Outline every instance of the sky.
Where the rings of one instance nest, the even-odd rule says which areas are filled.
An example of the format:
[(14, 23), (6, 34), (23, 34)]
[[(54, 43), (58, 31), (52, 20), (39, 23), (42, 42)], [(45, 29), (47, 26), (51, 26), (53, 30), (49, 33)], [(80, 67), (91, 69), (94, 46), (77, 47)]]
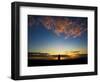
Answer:
[(58, 54), (62, 54), (69, 53), (69, 52), (74, 53), (87, 54), (87, 18), (85, 17), (76, 17), (54, 16), (46, 16), (32, 15), (28, 15), (28, 52), (35, 52), (48, 53), (52, 55)]

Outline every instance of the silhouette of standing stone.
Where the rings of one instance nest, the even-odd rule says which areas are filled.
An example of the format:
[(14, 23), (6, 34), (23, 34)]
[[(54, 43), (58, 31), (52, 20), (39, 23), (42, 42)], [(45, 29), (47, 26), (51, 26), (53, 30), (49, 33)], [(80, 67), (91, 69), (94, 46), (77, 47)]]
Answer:
[(58, 60), (60, 60), (60, 55), (58, 55)]

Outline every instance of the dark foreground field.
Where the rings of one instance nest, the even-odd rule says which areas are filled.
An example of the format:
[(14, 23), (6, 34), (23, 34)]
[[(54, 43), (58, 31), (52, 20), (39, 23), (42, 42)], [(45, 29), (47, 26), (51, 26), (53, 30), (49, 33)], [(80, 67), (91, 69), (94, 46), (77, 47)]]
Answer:
[(87, 58), (88, 57), (82, 57), (80, 58), (75, 59), (61, 60), (42, 60), (38, 59), (40, 60), (35, 59), (37, 60), (33, 59), (35, 60), (31, 59), (28, 59), (28, 66), (45, 66), (58, 65), (69, 65), (82, 64), (87, 64), (88, 63)]

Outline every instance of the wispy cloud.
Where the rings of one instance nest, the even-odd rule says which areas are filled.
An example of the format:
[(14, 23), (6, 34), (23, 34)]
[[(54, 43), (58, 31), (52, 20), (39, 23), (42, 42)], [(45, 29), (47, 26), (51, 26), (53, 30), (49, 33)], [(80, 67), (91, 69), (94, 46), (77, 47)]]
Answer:
[(59, 17), (45, 16), (41, 17), (43, 16), (39, 17), (41, 18), (37, 18), (40, 20), (36, 21), (37, 20), (33, 18), (32, 20), (30, 17), (29, 24), (30, 25), (31, 25), (35, 23), (36, 22), (34, 21), (39, 22), (48, 30), (50, 30), (54, 32), (54, 34), (58, 36), (58, 37), (61, 36), (62, 36), (63, 33), (65, 39), (67, 39), (71, 37), (71, 38), (75, 38), (80, 37), (86, 30), (87, 32), (87, 29), (85, 25), (86, 25), (86, 22), (83, 21), (83, 22), (80, 20), (75, 20), (75, 18), (73, 22), (72, 18), (68, 17)]

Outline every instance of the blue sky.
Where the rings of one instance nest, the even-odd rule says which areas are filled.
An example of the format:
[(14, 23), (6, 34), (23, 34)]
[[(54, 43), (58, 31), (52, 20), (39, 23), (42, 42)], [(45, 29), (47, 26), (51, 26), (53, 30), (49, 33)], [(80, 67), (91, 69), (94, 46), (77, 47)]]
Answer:
[[(87, 53), (87, 29), (86, 31), (87, 27), (87, 18), (71, 17), (61, 17), (58, 19), (57, 19), (58, 17), (55, 17), (49, 16), (49, 18), (44, 18), (48, 16), (41, 16), (29, 15), (28, 18), (28, 52), (37, 52), (46, 53), (57, 52), (61, 53), (59, 52), (75, 51), (80, 51), (82, 53)], [(66, 31), (66, 29), (67, 27), (69, 31)], [(64, 18), (64, 21), (60, 23), (61, 22)], [(53, 20), (53, 25), (52, 23)], [(68, 20), (65, 20), (66, 19)], [(65, 29), (62, 29), (63, 28)], [(75, 28), (77, 29), (74, 29)]]

